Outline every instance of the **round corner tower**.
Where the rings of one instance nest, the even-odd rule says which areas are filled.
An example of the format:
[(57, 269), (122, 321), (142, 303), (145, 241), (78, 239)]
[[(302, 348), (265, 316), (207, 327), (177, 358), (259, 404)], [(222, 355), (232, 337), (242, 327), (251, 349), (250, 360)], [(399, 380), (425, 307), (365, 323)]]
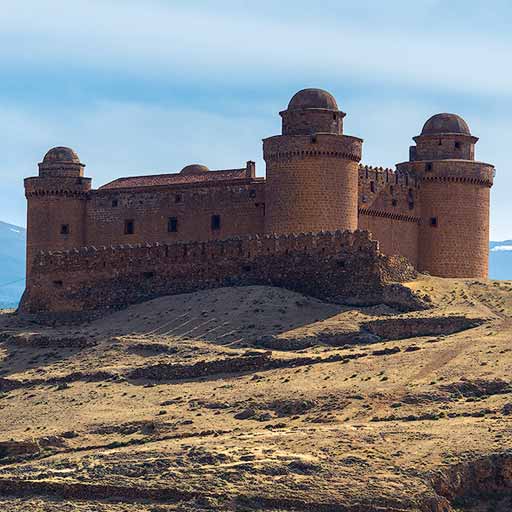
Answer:
[(489, 164), (475, 161), (475, 145), (479, 138), (472, 135), (467, 123), (457, 115), (444, 113), (433, 116), (426, 122), (420, 135), (413, 138), (416, 144), (410, 147), (410, 161), (398, 164), (398, 169), (415, 174), (420, 180), (421, 221), (419, 235), (419, 269), (441, 277), (466, 278), (488, 278), (490, 190), (494, 176), (494, 167)]
[(73, 149), (62, 147), (57, 147), (50, 150), (39, 165), (39, 176), (26, 178), (24, 182), (27, 201), (27, 275), (29, 275), (34, 256), (41, 250), (63, 250), (82, 246), (86, 244), (85, 227), (86, 203), (91, 186), (91, 179), (84, 177), (84, 166)]
[(286, 234), (304, 232), (316, 232), (324, 230), (356, 230), (358, 223), (358, 166), (361, 156), (363, 139), (343, 135), (343, 119), (346, 114), (340, 111), (333, 96), (327, 92), (319, 89), (305, 89), (295, 94), (289, 103), (287, 110), (280, 112), (282, 119), (282, 134), (264, 139), (263, 144), (264, 159), (266, 163), (266, 205), (265, 228), (267, 233)]

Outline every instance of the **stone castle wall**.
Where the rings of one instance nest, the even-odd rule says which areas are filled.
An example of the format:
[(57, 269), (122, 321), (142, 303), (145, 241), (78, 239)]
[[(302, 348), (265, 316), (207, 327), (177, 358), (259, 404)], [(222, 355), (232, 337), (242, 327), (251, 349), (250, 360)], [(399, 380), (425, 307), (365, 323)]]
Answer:
[[(414, 277), (415, 270), (403, 259), (385, 257), (379, 251), (377, 242), (373, 240), (368, 232), (336, 232), (281, 236), (246, 237), (217, 241), (186, 243), (156, 243), (131, 246), (89, 247), (70, 251), (42, 252), (34, 260), (31, 282), (24, 295), (19, 311), (28, 314), (66, 313), (70, 314), (114, 309), (164, 295), (191, 292), (202, 289), (226, 286), (260, 284), (283, 287), (323, 299), (359, 304), (374, 304), (388, 301), (384, 296), (387, 280), (402, 281)], [(396, 301), (400, 302), (400, 294), (395, 294)]]
[(267, 166), (266, 181), (266, 191), (267, 203), (265, 224), (267, 233), (297, 233), (307, 231), (314, 232), (324, 230), (357, 230), (358, 164), (361, 157), (362, 140), (344, 135), (324, 134), (315, 135), (281, 136), (272, 137), (264, 141), (264, 157)]

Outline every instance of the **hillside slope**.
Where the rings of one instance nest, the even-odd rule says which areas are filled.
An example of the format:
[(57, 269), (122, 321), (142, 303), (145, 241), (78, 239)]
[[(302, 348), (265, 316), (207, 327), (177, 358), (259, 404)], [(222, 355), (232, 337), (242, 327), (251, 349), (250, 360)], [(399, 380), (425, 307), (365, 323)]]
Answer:
[(428, 311), (400, 313), (387, 307), (351, 308), (328, 304), (284, 290), (259, 286), (213, 290), (153, 300), (79, 327), (44, 328), (26, 325), (13, 315), (0, 315), (1, 380), (0, 415), (0, 501), (8, 511), (64, 511), (145, 512), (233, 510), (379, 512), (390, 511), (453, 512), (510, 511), (512, 504), (512, 283), (446, 280), (427, 277), (409, 286), (433, 305)]

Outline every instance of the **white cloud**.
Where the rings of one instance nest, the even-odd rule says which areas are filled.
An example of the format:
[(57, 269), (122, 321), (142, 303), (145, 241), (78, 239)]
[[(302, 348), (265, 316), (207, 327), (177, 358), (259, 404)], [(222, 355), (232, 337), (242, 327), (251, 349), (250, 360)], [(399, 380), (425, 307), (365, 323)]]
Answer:
[[(155, 79), (190, 81), (206, 80), (210, 83), (222, 84), (228, 80), (234, 84), (263, 83), (288, 81), (292, 78), (340, 83), (348, 79), (415, 86), (424, 89), (432, 87), (457, 92), (509, 95), (512, 88), (512, 71), (503, 65), (510, 58), (510, 41), (507, 33), (477, 32), (472, 25), (453, 25), (450, 29), (438, 30), (435, 25), (423, 26), (418, 23), (377, 23), (375, 17), (368, 19), (355, 10), (330, 8), (334, 16), (324, 15), (320, 24), (317, 16), (296, 19), (291, 24), (286, 16), (270, 16), (254, 8), (245, 13), (240, 9), (229, 10), (206, 2), (198, 3), (73, 0), (47, 0), (17, 3), (2, 12), (0, 20), (0, 61), (11, 68), (33, 66), (62, 71), (80, 68), (106, 72), (119, 72)], [(433, 7), (431, 1), (423, 7)]]
[(496, 246), (491, 249), (492, 252), (511, 251), (512, 251), (512, 245), (503, 245), (501, 246)]

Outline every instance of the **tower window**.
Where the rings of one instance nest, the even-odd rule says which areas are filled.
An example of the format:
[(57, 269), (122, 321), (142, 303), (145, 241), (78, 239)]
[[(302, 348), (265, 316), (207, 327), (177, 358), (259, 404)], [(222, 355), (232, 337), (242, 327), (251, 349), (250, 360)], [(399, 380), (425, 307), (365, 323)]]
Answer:
[(69, 224), (62, 224), (60, 230), (60, 234), (63, 235), (67, 235), (70, 233), (70, 229)]
[(455, 149), (460, 149), (461, 147), (461, 143), (457, 141), (454, 145), (455, 145)]
[(433, 166), (432, 163), (428, 163), (425, 165), (425, 169), (427, 172), (431, 172), (433, 170)]
[(170, 233), (174, 233), (178, 231), (178, 219), (175, 217), (170, 217), (168, 220), (168, 232)]
[(128, 235), (134, 234), (135, 230), (134, 221), (132, 220), (125, 220), (124, 233)]
[(370, 183), (370, 189), (373, 194), (375, 191), (375, 183), (376, 182), (372, 181)]
[(211, 229), (214, 231), (220, 230), (221, 226), (221, 220), (220, 215), (212, 215), (211, 220)]
[(255, 198), (256, 196), (256, 190), (252, 189), (249, 192), (249, 197), (251, 198)]
[(118, 199), (113, 199), (111, 204), (113, 208), (114, 206), (114, 208), (117, 207), (118, 207)]
[(397, 199), (392, 199), (392, 206), (395, 207), (396, 207), (398, 203)]
[(431, 217), (430, 222), (430, 226), (432, 227), (436, 227), (438, 226), (438, 222), (437, 217)]
[(180, 194), (176, 194), (175, 197), (175, 203), (181, 203), (182, 201), (182, 195)]

